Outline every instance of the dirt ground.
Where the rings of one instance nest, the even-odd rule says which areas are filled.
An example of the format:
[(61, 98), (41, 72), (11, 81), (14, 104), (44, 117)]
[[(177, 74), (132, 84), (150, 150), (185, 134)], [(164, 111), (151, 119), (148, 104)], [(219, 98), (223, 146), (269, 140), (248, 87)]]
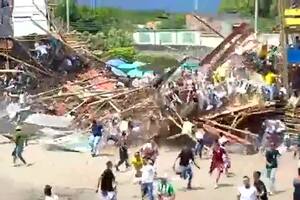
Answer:
[[(76, 200), (93, 200), (100, 199), (95, 190), (98, 177), (105, 167), (105, 162), (109, 159), (116, 162), (117, 150), (107, 150), (103, 152), (101, 157), (93, 158), (88, 154), (82, 153), (54, 152), (46, 151), (41, 145), (32, 145), (26, 148), (24, 155), (25, 159), (32, 163), (32, 166), (28, 167), (23, 166), (19, 167), (13, 167), (12, 163), (11, 154), (13, 148), (13, 144), (1, 144), (0, 149), (0, 199), (11, 200), (30, 200), (43, 199), (43, 188), (45, 184), (51, 184), (54, 188), (54, 192), (59, 195), (61, 199)], [(190, 191), (185, 190), (186, 181), (179, 179), (172, 170), (172, 165), (178, 152), (164, 148), (160, 150), (160, 154), (157, 165), (158, 169), (158, 175), (163, 175), (167, 173), (169, 177), (175, 185), (176, 189), (176, 199), (183, 200), (181, 199), (197, 200), (202, 199), (213, 200), (236, 199), (237, 188), (242, 182), (242, 177), (245, 175), (251, 176), (254, 170), (262, 170), (264, 167), (264, 159), (262, 155), (247, 156), (231, 154), (233, 177), (229, 178), (222, 177), (220, 188), (213, 189), (214, 184), (213, 178), (209, 176), (208, 172), (210, 161), (196, 159), (202, 169), (194, 169), (195, 175), (193, 182), (194, 189)], [(292, 199), (292, 194), (293, 190), (292, 183), (293, 178), (296, 174), (297, 161), (294, 160), (291, 153), (286, 153), (280, 158), (277, 187), (278, 193), (270, 198), (272, 200)], [(123, 200), (128, 200), (141, 199), (139, 195), (139, 185), (133, 183), (133, 171), (124, 171), (122, 167), (120, 172), (116, 174), (118, 183), (118, 199)]]

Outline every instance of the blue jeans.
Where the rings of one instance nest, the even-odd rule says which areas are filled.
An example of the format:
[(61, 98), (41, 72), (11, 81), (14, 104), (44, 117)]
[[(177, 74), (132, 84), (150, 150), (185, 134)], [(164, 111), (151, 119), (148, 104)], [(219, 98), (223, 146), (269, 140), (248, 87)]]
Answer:
[(201, 158), (202, 158), (202, 154), (203, 148), (204, 147), (203, 140), (201, 141), (197, 141), (196, 145), (195, 146), (195, 155), (199, 155), (200, 157)]
[(269, 98), (268, 100), (271, 101), (273, 101), (275, 96), (276, 90), (276, 86), (272, 85), (268, 85), (270, 86), (265, 86), (265, 90), (268, 92)]
[(91, 148), (91, 153), (95, 155), (98, 154), (98, 146), (101, 140), (101, 138), (102, 137), (98, 136), (91, 135), (89, 139), (89, 144)]
[(148, 199), (150, 200), (154, 200), (153, 189), (153, 182), (149, 183), (142, 183), (142, 197), (148, 196)]
[(15, 164), (18, 157), (25, 165), (26, 163), (26, 162), (22, 155), (24, 148), (22, 145), (16, 145), (16, 146), (13, 152), (12, 151), (13, 161)]
[(182, 169), (181, 174), (181, 178), (186, 179), (188, 179), (188, 186), (192, 185), (191, 184), (192, 179), (193, 177), (193, 173), (191, 165), (187, 166), (181, 166)]

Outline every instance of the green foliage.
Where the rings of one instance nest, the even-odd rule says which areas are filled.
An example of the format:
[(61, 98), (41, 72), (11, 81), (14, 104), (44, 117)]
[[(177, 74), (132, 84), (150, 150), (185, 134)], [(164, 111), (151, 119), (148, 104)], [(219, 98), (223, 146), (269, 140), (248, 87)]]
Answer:
[(135, 60), (146, 63), (151, 63), (151, 66), (147, 66), (146, 68), (150, 70), (153, 70), (159, 72), (163, 72), (165, 68), (167, 68), (171, 66), (176, 66), (178, 65), (178, 61), (173, 57), (169, 55), (161, 55), (150, 53), (140, 53), (135, 56)]
[(128, 32), (124, 30), (115, 28), (113, 26), (108, 32), (105, 37), (104, 47), (107, 51), (107, 49), (112, 49), (120, 47), (129, 47), (133, 46), (133, 42), (132, 33)]
[(170, 16), (168, 19), (164, 20), (162, 20), (160, 25), (157, 27), (160, 29), (183, 29), (185, 25), (185, 16), (183, 15), (173, 15), (175, 16)]
[[(278, 16), (278, 11), (277, 6), (278, 0), (259, 0), (259, 22), (258, 26), (260, 31), (271, 31), (272, 29), (276, 24), (276, 16)], [(235, 12), (239, 13), (243, 16), (249, 17), (253, 20), (255, 9), (255, 0), (221, 0), (220, 12), (228, 13), (229, 12)]]
[[(75, 0), (69, 0), (69, 3), (70, 21), (75, 21), (79, 19), (80, 17), (79, 10), (76, 4)], [(66, 2), (65, 0), (61, 0), (60, 3), (55, 10), (55, 15), (60, 17), (64, 20), (66, 20)]]
[(119, 48), (114, 48), (108, 51), (105, 56), (107, 58), (105, 59), (114, 58), (121, 58), (133, 63), (136, 52), (134, 48), (135, 47), (117, 47)]
[[(114, 8), (100, 8), (92, 9), (86, 6), (76, 6), (75, 0), (70, 0), (70, 16), (71, 26), (78, 31), (87, 31), (95, 34), (98, 32), (108, 32), (111, 27), (117, 27), (121, 29), (129, 30), (133, 30), (135, 24), (145, 24), (150, 21), (162, 21), (158, 18), (166, 14), (162, 11), (130, 11)], [(183, 28), (185, 22), (183, 14), (172, 14), (168, 15), (169, 19), (162, 20), (163, 22), (162, 28)], [(66, 6), (65, 4), (66, 0), (61, 0), (58, 6), (55, 11), (56, 16), (66, 20)]]

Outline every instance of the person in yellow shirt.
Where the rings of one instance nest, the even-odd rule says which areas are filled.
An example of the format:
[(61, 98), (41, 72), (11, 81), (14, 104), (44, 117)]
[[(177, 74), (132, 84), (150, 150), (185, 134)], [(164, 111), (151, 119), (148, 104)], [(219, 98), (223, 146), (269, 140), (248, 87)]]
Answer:
[(271, 85), (275, 84), (276, 82), (277, 75), (274, 73), (270, 71), (264, 76), (264, 80), (266, 84), (270, 86)]
[(266, 84), (265, 88), (267, 91), (269, 95), (269, 101), (273, 101), (274, 100), (274, 96), (276, 91), (276, 80), (278, 76), (279, 75), (277, 75), (271, 71), (268, 71), (264, 76), (264, 80)]
[(139, 178), (137, 177), (141, 177), (142, 173), (142, 171), (141, 170), (144, 164), (144, 161), (140, 153), (141, 152), (136, 152), (134, 155), (133, 159), (132, 159), (131, 163), (135, 170), (136, 171), (135, 176), (135, 177)]

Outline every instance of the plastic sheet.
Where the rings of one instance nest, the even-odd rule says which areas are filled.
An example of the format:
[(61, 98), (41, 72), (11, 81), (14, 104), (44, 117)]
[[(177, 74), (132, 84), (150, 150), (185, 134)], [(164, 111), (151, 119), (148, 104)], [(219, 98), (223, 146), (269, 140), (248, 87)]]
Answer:
[(69, 127), (72, 123), (73, 117), (69, 116), (56, 116), (52, 115), (42, 114), (36, 113), (38, 114), (33, 114), (28, 116), (25, 121), (25, 123), (33, 124), (41, 126), (50, 127), (61, 128), (65, 128)]

